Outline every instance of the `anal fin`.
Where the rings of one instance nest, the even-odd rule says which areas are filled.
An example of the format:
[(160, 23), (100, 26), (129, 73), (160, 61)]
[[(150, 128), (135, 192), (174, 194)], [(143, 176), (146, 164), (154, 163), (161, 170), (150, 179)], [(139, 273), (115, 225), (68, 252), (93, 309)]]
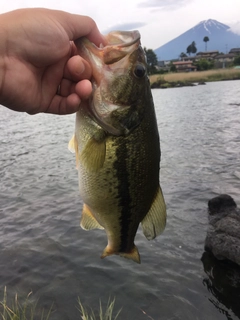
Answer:
[(104, 229), (97, 221), (94, 217), (89, 207), (85, 204), (84, 204), (82, 212), (82, 218), (81, 216), (80, 226), (85, 230), (100, 229)]
[(153, 239), (157, 236), (162, 233), (165, 228), (167, 215), (166, 214), (166, 207), (164, 199), (160, 185), (156, 195), (151, 207), (149, 211), (141, 223), (142, 224), (143, 232), (145, 236), (148, 240), (152, 240)]

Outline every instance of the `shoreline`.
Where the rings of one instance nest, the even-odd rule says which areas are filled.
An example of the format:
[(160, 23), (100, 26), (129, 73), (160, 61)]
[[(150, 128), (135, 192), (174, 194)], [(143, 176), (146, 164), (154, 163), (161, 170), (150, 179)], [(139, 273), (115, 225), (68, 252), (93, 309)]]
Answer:
[(221, 81), (234, 80), (240, 80), (240, 69), (227, 68), (225, 69), (214, 69), (205, 71), (185, 72), (179, 73), (157, 74), (149, 76), (150, 80), (151, 88), (153, 89), (157, 88), (162, 89), (189, 86), (203, 85), (207, 82)]

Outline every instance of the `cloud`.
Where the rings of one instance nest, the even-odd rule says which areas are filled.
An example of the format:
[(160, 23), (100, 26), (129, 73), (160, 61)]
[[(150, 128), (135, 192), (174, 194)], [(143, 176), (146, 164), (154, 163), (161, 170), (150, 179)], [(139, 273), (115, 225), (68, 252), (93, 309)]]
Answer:
[(191, 0), (145, 0), (147, 1), (140, 2), (138, 5), (138, 7), (147, 8), (153, 8), (169, 10), (174, 10), (184, 6), (193, 1)]
[(148, 23), (142, 22), (132, 22), (128, 23), (122, 23), (114, 25), (102, 31), (103, 34), (106, 34), (110, 32), (111, 31), (118, 30), (122, 31), (126, 31), (131, 30), (138, 29), (146, 25)]
[(238, 35), (240, 35), (240, 21), (237, 22), (230, 25), (230, 29), (228, 29), (228, 31), (232, 31), (234, 33)]

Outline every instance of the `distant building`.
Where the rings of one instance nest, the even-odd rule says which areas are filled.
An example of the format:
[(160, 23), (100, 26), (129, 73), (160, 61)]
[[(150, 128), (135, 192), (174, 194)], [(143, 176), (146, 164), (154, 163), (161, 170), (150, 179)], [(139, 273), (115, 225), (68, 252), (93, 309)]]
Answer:
[(156, 64), (156, 69), (159, 71), (168, 72), (170, 69), (170, 61), (165, 61), (161, 60), (163, 61), (158, 61), (157, 66)]
[(167, 60), (165, 61), (165, 65), (168, 66), (173, 62), (176, 62), (180, 60), (174, 59), (172, 60)]
[(221, 62), (232, 62), (236, 56), (236, 54), (232, 53), (228, 53), (230, 54), (220, 54), (215, 56), (214, 59), (215, 60)]
[(229, 55), (231, 53), (232, 55), (232, 53), (236, 55), (240, 55), (240, 48), (233, 48), (229, 51)]
[(181, 61), (173, 62), (173, 64), (176, 68), (178, 72), (185, 72), (196, 71), (197, 67), (193, 65), (193, 61), (189, 60), (187, 61)]
[(228, 53), (230, 54), (220, 54), (214, 57), (214, 64), (215, 68), (222, 68), (229, 67), (231, 66), (233, 62), (235, 57), (236, 57), (236, 54), (232, 53)]
[(199, 61), (199, 59), (204, 59), (211, 60), (215, 58), (215, 55), (216, 57), (219, 53), (218, 49), (213, 51), (198, 52), (196, 55), (196, 57)]
[(188, 56), (187, 57), (183, 57), (182, 56), (181, 61), (194, 61), (198, 58), (195, 56)]
[(158, 69), (164, 67), (165, 65), (165, 61), (161, 60), (163, 61), (158, 61), (157, 63), (157, 67)]
[(219, 53), (219, 51), (217, 50), (212, 50), (214, 51), (209, 51), (199, 52), (195, 55), (199, 55), (203, 56), (206, 55), (204, 56), (208, 55), (213, 56)]
[(183, 57), (181, 60), (184, 61), (199, 61), (200, 59), (204, 59), (211, 60), (215, 58), (219, 53), (220, 52), (216, 50), (216, 51), (199, 52), (194, 56)]

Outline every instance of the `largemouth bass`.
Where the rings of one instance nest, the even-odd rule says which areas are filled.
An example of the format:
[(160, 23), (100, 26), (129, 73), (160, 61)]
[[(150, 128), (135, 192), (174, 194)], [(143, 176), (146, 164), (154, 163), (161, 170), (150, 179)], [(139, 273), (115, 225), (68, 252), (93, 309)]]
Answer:
[(131, 32), (111, 32), (106, 37), (107, 45), (99, 48), (85, 38), (78, 39), (76, 43), (79, 53), (92, 66), (92, 78), (93, 92), (91, 97), (86, 103), (82, 103), (76, 115), (75, 133), (69, 144), (69, 149), (75, 152), (79, 179), (80, 194), (84, 203), (80, 225), (83, 229), (88, 230), (97, 228), (105, 230), (108, 239), (108, 243), (102, 254), (102, 258), (115, 254), (128, 258), (140, 263), (140, 256), (137, 248), (133, 242), (140, 223), (144, 234), (148, 240), (153, 239), (164, 230), (166, 222), (166, 208), (159, 181), (160, 147), (159, 137), (153, 101), (150, 88), (144, 51), (140, 44), (140, 35), (138, 31)]

